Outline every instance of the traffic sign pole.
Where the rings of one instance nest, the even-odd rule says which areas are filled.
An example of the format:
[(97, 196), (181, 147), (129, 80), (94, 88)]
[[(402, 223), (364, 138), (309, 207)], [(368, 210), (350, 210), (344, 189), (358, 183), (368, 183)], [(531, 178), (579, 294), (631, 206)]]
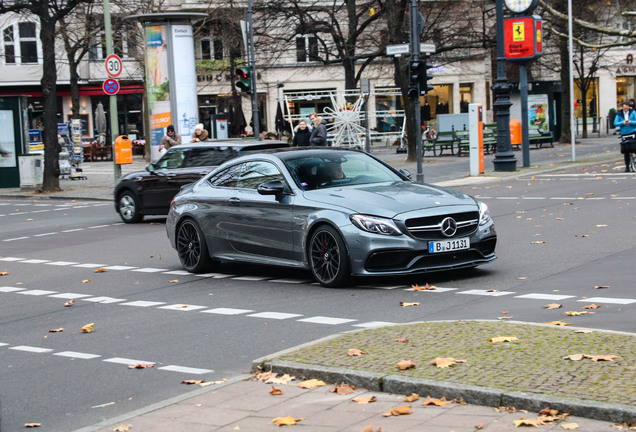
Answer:
[[(106, 51), (108, 56), (113, 55), (112, 27), (111, 22), (110, 5), (109, 0), (103, 0), (104, 27), (106, 43)], [(119, 128), (118, 121), (117, 99), (115, 95), (117, 93), (112, 93), (109, 98), (109, 106), (111, 129), (111, 146), (114, 146), (114, 138), (117, 134)], [(115, 186), (121, 177), (121, 165), (116, 164), (114, 156), (113, 158), (114, 178)], [(117, 83), (117, 92), (119, 88), (119, 83)]]

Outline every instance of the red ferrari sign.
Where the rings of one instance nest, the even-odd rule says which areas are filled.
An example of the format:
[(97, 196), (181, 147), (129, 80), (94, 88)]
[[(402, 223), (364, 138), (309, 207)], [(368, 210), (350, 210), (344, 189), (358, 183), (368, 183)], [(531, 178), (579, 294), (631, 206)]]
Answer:
[(504, 34), (505, 56), (509, 61), (518, 62), (526, 62), (537, 58), (542, 55), (542, 22), (540, 16), (529, 16), (527, 17), (519, 17), (509, 18), (504, 21)]

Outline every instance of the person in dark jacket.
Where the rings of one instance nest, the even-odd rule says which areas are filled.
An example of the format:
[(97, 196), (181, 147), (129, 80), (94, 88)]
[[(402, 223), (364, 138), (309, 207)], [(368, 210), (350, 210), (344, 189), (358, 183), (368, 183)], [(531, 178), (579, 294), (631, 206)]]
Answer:
[(310, 146), (310, 140), (311, 132), (308, 127), (307, 122), (303, 119), (301, 119), (295, 129), (295, 134), (293, 140), (293, 146), (297, 147), (306, 146)]
[(313, 124), (313, 128), (311, 132), (310, 141), (310, 146), (327, 146), (327, 138), (326, 121), (324, 120), (314, 112), (309, 115), (309, 119)]

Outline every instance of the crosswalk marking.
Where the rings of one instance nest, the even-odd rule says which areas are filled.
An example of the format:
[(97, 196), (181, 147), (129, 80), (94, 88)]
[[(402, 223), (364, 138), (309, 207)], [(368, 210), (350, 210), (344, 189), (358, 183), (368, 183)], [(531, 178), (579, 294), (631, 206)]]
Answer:
[(348, 319), (338, 318), (319, 316), (314, 316), (316, 317), (311, 317), (297, 320), (297, 321), (311, 323), (320, 324), (337, 325), (357, 321), (356, 319)]
[(196, 368), (187, 367), (172, 365), (160, 367), (159, 366), (158, 370), (164, 370), (189, 374), (200, 374), (213, 373), (213, 370)]
[(20, 291), (16, 293), (26, 295), (41, 296), (48, 295), (57, 293), (57, 291), (41, 290), (28, 290), (24, 291)]
[(208, 306), (200, 306), (184, 304), (174, 304), (172, 305), (160, 306), (157, 308), (162, 309), (172, 310), (183, 311), (191, 311), (208, 308), (206, 307)]
[(211, 309), (203, 311), (201, 312), (203, 313), (207, 313), (225, 315), (235, 315), (244, 314), (252, 312), (255, 312), (252, 310), (243, 309), (227, 308), (214, 308), (216, 309)]
[(514, 294), (514, 292), (505, 291), (489, 290), (484, 290), (472, 289), (474, 290), (461, 291), (456, 294), (460, 294), (473, 295), (492, 296), (494, 297), (507, 295)]
[(54, 349), (29, 346), (19, 345), (21, 346), (16, 346), (8, 348), (12, 350), (31, 352), (34, 353), (46, 353), (54, 351), (52, 350)]
[(370, 321), (372, 322), (367, 322), (353, 325), (354, 327), (367, 328), (374, 328), (393, 325), (397, 324), (392, 322), (376, 321)]
[(577, 300), (580, 302), (597, 303), (622, 304), (631, 304), (636, 303), (636, 299), (613, 298), (601, 297), (589, 297), (591, 298)]
[(64, 351), (62, 352), (58, 352), (53, 354), (53, 355), (72, 358), (85, 359), (92, 359), (101, 357), (101, 355), (91, 354), (78, 352), (68, 351)]
[(275, 319), (280, 320), (298, 317), (302, 316), (302, 314), (285, 313), (275, 312), (263, 312), (259, 313), (253, 314), (246, 316), (252, 317), (268, 319)]
[(164, 302), (143, 301), (132, 301), (134, 302), (122, 303), (121, 305), (127, 306), (142, 307), (148, 307), (162, 305), (166, 303)]
[(566, 295), (545, 294), (535, 293), (530, 294), (515, 296), (515, 298), (532, 299), (541, 300), (545, 300), (558, 301), (566, 299), (575, 297), (576, 296)]
[(81, 300), (97, 303), (108, 304), (126, 301), (126, 299), (112, 298), (114, 297), (99, 296), (101, 297), (96, 297), (84, 298)]
[(63, 293), (50, 295), (47, 297), (66, 299), (77, 299), (86, 297), (90, 297), (90, 295), (86, 294), (71, 293), (67, 292), (68, 293)]

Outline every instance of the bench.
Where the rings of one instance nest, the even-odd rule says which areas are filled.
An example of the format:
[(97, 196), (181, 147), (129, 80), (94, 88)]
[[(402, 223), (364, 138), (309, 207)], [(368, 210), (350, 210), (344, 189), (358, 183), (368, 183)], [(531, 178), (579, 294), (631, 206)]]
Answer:
[(450, 150), (451, 154), (454, 155), (454, 148), (456, 140), (454, 131), (446, 131), (444, 132), (438, 132), (435, 140), (434, 145), (439, 151), (439, 155), (443, 155), (442, 154), (444, 150)]
[(464, 151), (467, 155), (470, 151), (470, 132), (466, 130), (462, 130), (458, 131), (454, 131), (454, 136), (457, 143), (458, 151), (458, 156), (461, 156)]
[(494, 129), (489, 127), (487, 129), (486, 126), (483, 130), (483, 146), (485, 154), (495, 153), (497, 144), (497, 135), (496, 126)]
[(538, 129), (534, 132), (529, 133), (529, 143), (530, 145), (534, 144), (537, 149), (542, 148), (544, 144), (550, 144), (550, 147), (554, 147), (553, 141), (553, 137), (552, 132), (548, 131), (544, 132)]

